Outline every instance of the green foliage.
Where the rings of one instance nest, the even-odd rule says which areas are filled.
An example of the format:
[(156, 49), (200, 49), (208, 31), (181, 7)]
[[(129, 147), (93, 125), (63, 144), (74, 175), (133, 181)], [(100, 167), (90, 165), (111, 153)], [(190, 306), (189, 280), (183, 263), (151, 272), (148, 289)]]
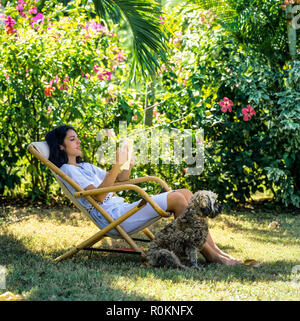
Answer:
[(289, 55), (288, 44), (286, 40), (286, 31), (287, 27), (285, 11), (281, 9), (282, 0), (273, 0), (269, 1), (263, 0), (223, 0), (218, 2), (205, 0), (196, 0), (201, 8), (212, 10), (216, 15), (216, 19), (225, 29), (230, 31), (231, 36), (239, 43), (251, 48), (255, 51), (262, 53), (275, 63), (283, 65), (286, 59)]
[(269, 132), (272, 143), (270, 146), (272, 154), (275, 156), (268, 167), (264, 168), (268, 171), (269, 180), (273, 181), (279, 187), (277, 193), (278, 197), (283, 201), (286, 206), (290, 203), (298, 207), (300, 206), (300, 181), (299, 177), (300, 169), (300, 85), (300, 63), (297, 61), (288, 65), (284, 72), (284, 85), (281, 92), (276, 93), (277, 101), (276, 115), (270, 124)]
[[(169, 56), (169, 67), (163, 72), (162, 77), (165, 89), (173, 94), (176, 98), (167, 99), (162, 109), (170, 119), (175, 104), (188, 115), (180, 126), (204, 128), (206, 156), (204, 170), (200, 177), (185, 178), (194, 189), (205, 188), (216, 190), (219, 195), (230, 202), (237, 201), (243, 202), (257, 191), (272, 190), (277, 201), (298, 207), (300, 194), (298, 177), (299, 169), (299, 88), (295, 85), (299, 83), (298, 64), (287, 64), (281, 69), (281, 62), (275, 60), (262, 50), (252, 49), (249, 45), (237, 40), (230, 31), (224, 29), (216, 20), (216, 16), (209, 10), (201, 10), (183, 4), (170, 14), (167, 21), (171, 38), (172, 50)], [(222, 111), (221, 104), (227, 97), (233, 102), (232, 111)], [(245, 109), (250, 105), (255, 112), (249, 120), (244, 116)], [(180, 95), (174, 95), (177, 91)]]
[[(226, 15), (209, 1), (206, 10), (183, 3), (173, 9), (166, 7), (162, 22), (169, 38), (168, 60), (161, 68), (160, 78), (151, 89), (155, 106), (154, 111), (153, 127), (185, 129), (204, 129), (205, 165), (201, 175), (185, 176), (187, 164), (164, 164), (160, 158), (159, 163), (136, 166), (133, 171), (133, 176), (156, 175), (167, 181), (172, 188), (212, 189), (229, 205), (248, 200), (257, 191), (272, 190), (276, 201), (286, 206), (300, 206), (299, 176), (300, 166), (299, 144), (300, 112), (299, 62), (290, 63), (287, 59), (285, 16), (277, 1), (239, 1), (226, 1)], [(1, 168), (0, 173), (1, 181), (0, 192), (11, 193), (14, 186), (19, 186), (33, 197), (43, 198), (45, 192), (56, 192), (51, 174), (25, 151), (31, 141), (43, 140), (47, 131), (63, 123), (68, 123), (76, 127), (81, 138), (87, 160), (96, 163), (96, 153), (99, 143), (96, 136), (100, 128), (113, 128), (117, 134), (120, 120), (126, 120), (130, 130), (142, 129), (143, 118), (144, 84), (135, 89), (128, 87), (130, 68), (126, 54), (121, 49), (122, 40), (117, 36), (116, 26), (110, 32), (99, 18), (91, 18), (91, 4), (77, 0), (62, 6), (53, 1), (45, 2), (42, 11), (45, 18), (34, 27), (29, 23), (36, 13), (24, 18), (15, 10), (16, 0), (4, 13), (16, 20), (15, 32), (5, 26), (0, 29), (0, 116), (2, 120), (0, 127), (0, 146)], [(115, 19), (119, 18), (121, 11), (105, 2), (106, 7), (98, 8), (104, 14), (116, 13)], [(153, 64), (146, 55), (145, 48), (140, 50), (145, 64)], [(137, 28), (143, 33), (148, 25), (138, 23)], [(157, 187), (149, 187), (149, 192), (158, 193)], [(34, 4), (28, 2), (25, 12)], [(124, 9), (129, 2), (121, 1)], [(130, 200), (137, 200), (136, 193)], [(127, 14), (134, 14), (128, 9)]]
[(100, 17), (104, 19), (111, 18), (115, 23), (119, 23), (121, 18), (125, 18), (128, 23), (129, 29), (133, 36), (133, 56), (134, 58), (131, 72), (135, 79), (137, 70), (145, 77), (156, 73), (159, 68), (159, 61), (165, 59), (167, 49), (165, 40), (164, 30), (160, 20), (162, 15), (161, 7), (158, 1), (152, 0), (143, 1), (135, 0), (115, 0), (111, 1), (103, 0), (93, 0), (97, 12)]
[[(22, 18), (14, 6), (5, 8), (5, 14), (16, 20), (14, 26), (15, 31), (11, 33), (6, 25), (0, 29), (0, 111), (1, 123), (0, 127), (1, 137), (6, 137), (5, 141), (1, 139), (1, 165), (5, 170), (1, 170), (2, 193), (3, 185), (8, 187), (8, 193), (15, 183), (19, 182), (16, 171), (22, 167), (20, 160), (27, 160), (31, 165), (25, 164), (25, 175), (31, 174), (31, 180), (26, 182), (24, 186), (26, 192), (42, 195), (51, 185), (52, 180), (45, 168), (29, 155), (25, 148), (30, 142), (43, 140), (46, 133), (60, 124), (67, 123), (76, 127), (85, 144), (91, 143), (87, 152), (87, 158), (97, 148), (95, 136), (104, 123), (109, 125), (119, 120), (114, 114), (122, 102), (122, 98), (129, 73), (125, 54), (120, 48), (120, 40), (115, 32), (111, 32), (96, 18), (91, 21), (88, 8), (80, 7), (80, 1), (72, 1), (67, 7), (57, 6), (53, 9), (45, 5), (40, 21), (32, 25), (33, 18), (39, 15), (28, 13), (33, 4), (29, 1), (24, 10), (27, 16)], [(68, 11), (69, 17), (63, 15)]]

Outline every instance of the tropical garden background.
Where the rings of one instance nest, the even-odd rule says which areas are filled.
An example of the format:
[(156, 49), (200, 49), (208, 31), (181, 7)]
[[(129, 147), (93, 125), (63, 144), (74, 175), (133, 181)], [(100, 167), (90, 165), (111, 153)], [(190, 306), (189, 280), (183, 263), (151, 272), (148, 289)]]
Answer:
[(249, 201), (257, 191), (268, 194), (273, 206), (300, 207), (300, 162), (299, 139), (300, 77), (298, 56), (299, 38), (291, 37), (287, 11), (295, 1), (287, 5), (279, 1), (221, 1), (216, 4), (208, 1), (172, 2), (163, 3), (130, 1), (110, 2), (77, 0), (73, 1), (20, 1), (3, 2), (0, 35), (1, 39), (0, 80), (1, 147), (0, 192), (3, 198), (23, 198), (49, 201), (57, 196), (57, 188), (50, 173), (27, 152), (29, 142), (42, 140), (48, 131), (63, 123), (74, 125), (82, 139), (86, 157), (96, 163), (95, 153), (100, 143), (97, 139), (97, 132), (103, 128), (113, 128), (117, 134), (120, 120), (126, 121), (129, 129), (144, 128), (176, 128), (180, 130), (204, 128), (205, 166), (200, 176), (185, 175), (187, 164), (141, 164), (132, 175), (148, 174), (162, 176), (172, 187), (180, 186), (196, 190), (202, 188), (215, 190), (229, 206)]
[(48, 131), (63, 123), (74, 125), (82, 139), (86, 158), (96, 163), (95, 153), (100, 143), (96, 136), (100, 129), (113, 128), (117, 136), (119, 121), (126, 121), (129, 129), (146, 128), (176, 128), (180, 130), (204, 128), (205, 165), (201, 175), (186, 175), (187, 164), (142, 164), (134, 169), (133, 176), (149, 174), (162, 177), (174, 188), (180, 186), (194, 190), (202, 188), (215, 190), (228, 206), (246, 203), (258, 191), (268, 195), (269, 205), (299, 208), (300, 188), (299, 110), (300, 106), (299, 38), (294, 38), (287, 11), (296, 1), (236, 1), (172, 1), (163, 3), (130, 1), (26, 1), (2, 1), (1, 13), (0, 106), (1, 122), (0, 135), (0, 194), (3, 199), (13, 198), (49, 202), (60, 194), (49, 171), (27, 152), (29, 142), (42, 140)]
[[(300, 0), (223, 0), (215, 1), (143, 0), (1, 0), (0, 12), (0, 290), (11, 291), (0, 296), (1, 300), (299, 300), (300, 178), (300, 65), (299, 56)], [(98, 162), (98, 147), (113, 140), (120, 141), (120, 121), (126, 122), (129, 133), (145, 132), (136, 146), (143, 145), (155, 130), (175, 131), (183, 134), (191, 130), (193, 151), (200, 145), (204, 150), (204, 167), (200, 175), (189, 175), (189, 168), (196, 166), (186, 161), (165, 163), (161, 156), (157, 163), (136, 163), (132, 170), (131, 178), (153, 174), (164, 179), (172, 189), (187, 188), (193, 191), (208, 189), (216, 192), (225, 207), (221, 216), (209, 222), (212, 236), (223, 250), (247, 263), (241, 266), (227, 266), (215, 264), (201, 265), (200, 271), (180, 271), (149, 268), (134, 258), (116, 254), (80, 254), (58, 264), (53, 264), (53, 259), (91, 234), (96, 228), (91, 222), (83, 218), (63, 195), (49, 170), (27, 151), (30, 142), (44, 140), (47, 132), (57, 126), (67, 124), (76, 128), (82, 143), (85, 159), (108, 170), (112, 164)], [(149, 194), (159, 193), (160, 186), (141, 184)], [(138, 200), (138, 194), (119, 192), (129, 201)], [(153, 231), (159, 231), (167, 223), (161, 219)], [(102, 246), (125, 246), (104, 240)], [(99, 135), (105, 129), (110, 129), (102, 141)], [(196, 137), (198, 129), (203, 129), (203, 138)], [(175, 145), (170, 144), (173, 158)]]

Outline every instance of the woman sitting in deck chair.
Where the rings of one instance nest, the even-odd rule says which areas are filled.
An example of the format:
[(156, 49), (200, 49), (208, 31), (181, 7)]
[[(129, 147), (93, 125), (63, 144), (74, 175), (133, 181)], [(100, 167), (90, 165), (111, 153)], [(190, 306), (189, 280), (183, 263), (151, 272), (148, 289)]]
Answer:
[[(80, 141), (74, 128), (70, 126), (63, 125), (54, 129), (47, 134), (46, 139), (50, 149), (50, 153), (49, 160), (57, 166), (85, 190), (111, 186), (118, 181), (125, 181), (129, 179), (130, 174), (133, 163), (131, 162), (129, 170), (118, 173), (123, 164), (121, 160), (119, 148), (116, 154), (116, 161), (109, 173), (92, 164), (81, 161), (82, 153), (80, 145)], [(166, 192), (150, 197), (165, 211), (174, 213), (175, 218), (180, 215), (192, 196), (192, 192), (186, 189), (179, 189)], [(123, 198), (116, 195), (111, 192), (91, 196), (109, 213), (113, 219), (116, 219), (138, 204), (140, 201), (132, 203), (126, 203)], [(207, 240), (201, 252), (208, 262), (213, 262), (231, 265), (242, 263), (222, 251), (218, 248), (209, 234)], [(151, 219), (160, 215), (148, 204), (142, 208), (119, 225), (127, 232), (130, 232)], [(96, 221), (101, 229), (110, 223), (84, 198), (78, 199)], [(75, 190), (66, 182), (65, 183), (74, 195)], [(127, 161), (127, 156), (123, 158)], [(114, 229), (112, 233), (117, 233)]]

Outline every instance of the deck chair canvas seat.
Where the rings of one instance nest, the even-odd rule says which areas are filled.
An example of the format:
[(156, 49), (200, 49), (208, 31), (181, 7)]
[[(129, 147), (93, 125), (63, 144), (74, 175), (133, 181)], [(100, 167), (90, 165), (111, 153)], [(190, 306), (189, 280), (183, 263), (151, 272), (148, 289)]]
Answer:
[[(116, 182), (113, 186), (85, 191), (74, 181), (48, 159), (50, 153), (48, 143), (42, 140), (41, 142), (33, 142), (28, 146), (28, 150), (38, 159), (50, 169), (64, 193), (80, 211), (94, 223), (100, 230), (94, 235), (55, 259), (55, 261), (60, 261), (82, 250), (88, 250), (115, 251), (115, 250), (101, 249), (92, 247), (104, 237), (119, 238), (124, 239), (134, 251), (132, 252), (116, 250), (118, 252), (141, 254), (144, 259), (147, 255), (144, 252), (135, 242), (135, 240), (142, 241), (150, 241), (155, 237), (147, 227), (162, 217), (169, 217), (171, 213), (166, 212), (160, 208), (158, 204), (141, 188), (135, 184), (151, 181), (159, 183), (162, 187), (162, 192), (171, 190), (169, 186), (160, 178), (153, 176), (149, 176), (133, 179), (123, 182)], [(92, 196), (101, 193), (121, 191), (122, 190), (133, 190), (140, 194), (142, 198), (140, 203), (117, 219), (115, 221)], [(153, 208), (160, 216), (150, 220), (138, 228), (128, 233), (119, 225), (121, 223), (147, 204), (148, 201)], [(94, 207), (103, 215), (110, 224), (101, 230), (87, 210), (81, 204), (77, 199), (79, 197), (85, 197), (90, 203)], [(149, 240), (136, 239), (130, 236), (142, 230)], [(63, 180), (69, 183), (76, 191), (73, 196), (64, 183)], [(113, 229), (117, 230), (119, 235), (109, 233)]]

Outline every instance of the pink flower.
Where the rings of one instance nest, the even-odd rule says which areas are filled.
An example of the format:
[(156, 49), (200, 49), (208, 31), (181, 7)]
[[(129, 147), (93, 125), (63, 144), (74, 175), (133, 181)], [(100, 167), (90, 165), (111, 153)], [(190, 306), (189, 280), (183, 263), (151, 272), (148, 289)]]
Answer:
[(102, 81), (103, 80), (111, 80), (111, 72), (104, 70), (104, 71), (97, 74), (97, 77), (100, 78), (98, 79)]
[(98, 73), (100, 69), (99, 68), (101, 67), (97, 66), (94, 66), (93, 69), (96, 73)]
[(159, 19), (160, 19), (159, 23), (164, 24), (165, 23), (162, 17), (160, 15)]
[(133, 115), (135, 116), (132, 116), (132, 120), (137, 120), (137, 115)]
[(111, 80), (111, 75), (112, 73), (108, 71), (105, 71), (104, 76), (107, 76), (107, 80)]
[(104, 80), (111, 80), (111, 75), (112, 73), (104, 69), (104, 70), (100, 72), (101, 68), (100, 66), (96, 66), (96, 64), (93, 68), (93, 69), (97, 75), (97, 76), (101, 81)]
[(66, 90), (68, 90), (68, 86), (64, 85), (65, 86), (60, 86), (59, 88), (61, 91)]
[(31, 14), (37, 14), (37, 7), (33, 7), (29, 9), (28, 13)]
[(23, 11), (24, 9), (23, 5), (22, 4), (18, 4), (16, 8), (17, 11)]
[(117, 55), (117, 60), (120, 61), (125, 61), (126, 59), (126, 58), (123, 53), (122, 51), (119, 51)]
[(228, 109), (230, 113), (232, 110), (232, 106), (234, 105), (232, 101), (229, 98), (225, 97), (224, 96), (223, 101), (220, 101), (219, 104), (221, 106), (221, 110), (223, 113), (227, 112)]
[(12, 26), (17, 23), (15, 21), (14, 19), (13, 19), (9, 16), (8, 15), (5, 21), (6, 27), (6, 33), (8, 34), (12, 34), (16, 32), (16, 29)]
[(39, 13), (36, 16), (32, 17), (31, 21), (30, 23), (33, 29), (38, 30), (40, 26), (44, 23), (44, 18), (45, 18), (43, 14)]
[(42, 13), (39, 13), (34, 17), (31, 19), (36, 21), (39, 20), (44, 20), (45, 17), (44, 16)]
[(245, 121), (249, 121), (254, 114), (256, 114), (256, 113), (251, 105), (247, 105), (247, 108), (243, 108), (242, 110), (243, 116), (244, 114), (243, 119)]
[(16, 21), (12, 18), (9, 16), (8, 15), (5, 21), (5, 23), (7, 27), (12, 27), (15, 23), (16, 25)]
[(106, 27), (105, 26), (100, 24), (101, 23), (95, 23), (95, 21), (92, 25), (92, 28), (97, 31), (105, 31), (106, 29)]

